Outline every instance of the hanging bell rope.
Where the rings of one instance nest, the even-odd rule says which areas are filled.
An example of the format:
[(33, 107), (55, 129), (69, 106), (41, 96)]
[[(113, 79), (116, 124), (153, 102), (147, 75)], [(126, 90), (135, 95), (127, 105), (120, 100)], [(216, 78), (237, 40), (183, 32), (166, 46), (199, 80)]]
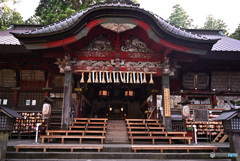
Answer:
[(140, 72), (140, 82), (142, 85), (143, 81), (142, 72)]
[(118, 73), (116, 73), (116, 82), (114, 83), (120, 83)]
[(89, 72), (88, 80), (87, 83), (92, 83), (91, 78), (91, 72)]
[(132, 84), (133, 83), (132, 74), (131, 72), (130, 75), (130, 82), (128, 83)]
[(112, 83), (112, 76), (110, 71), (109, 73), (109, 77), (110, 75), (109, 82), (110, 83)]
[(123, 81), (121, 82), (126, 83), (125, 76), (125, 72), (123, 72)]
[(82, 76), (80, 82), (80, 83), (84, 83), (84, 72), (82, 72)]
[(144, 77), (142, 82), (145, 84), (146, 83), (147, 83), (146, 77), (146, 73), (144, 71)]
[(154, 84), (153, 80), (152, 73), (150, 75), (150, 79), (149, 84)]
[(137, 74), (137, 78), (136, 83), (139, 84), (140, 82), (139, 77), (139, 73), (135, 73)]
[(100, 82), (105, 84), (106, 83), (104, 73), (103, 71), (102, 76), (102, 82)]
[(98, 76), (98, 72), (96, 72), (96, 76), (95, 83), (99, 83)]

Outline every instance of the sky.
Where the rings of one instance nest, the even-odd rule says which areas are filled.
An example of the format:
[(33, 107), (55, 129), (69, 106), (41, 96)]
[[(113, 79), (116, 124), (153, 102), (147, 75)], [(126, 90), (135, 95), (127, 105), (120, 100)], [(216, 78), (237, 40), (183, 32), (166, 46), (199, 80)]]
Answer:
[[(138, 0), (140, 7), (152, 12), (158, 15), (164, 19), (167, 20), (170, 15), (173, 11), (172, 7), (176, 4), (180, 4), (181, 6), (193, 20), (194, 26), (202, 27), (203, 26), (207, 16), (211, 14), (213, 15), (215, 19), (221, 19), (227, 24), (230, 33), (234, 32), (240, 22), (240, 13), (239, 9), (240, 5), (240, 0)], [(24, 20), (25, 20), (32, 16), (40, 0), (21, 0), (21, 3), (15, 5), (11, 5), (12, 10), (15, 8), (22, 16)]]

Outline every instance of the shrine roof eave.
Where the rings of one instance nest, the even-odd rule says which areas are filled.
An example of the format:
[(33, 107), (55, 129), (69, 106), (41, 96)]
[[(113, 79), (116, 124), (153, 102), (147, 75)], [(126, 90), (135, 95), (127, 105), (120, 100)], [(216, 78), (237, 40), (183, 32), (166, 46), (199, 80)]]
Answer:
[(194, 47), (206, 50), (210, 50), (212, 45), (216, 43), (220, 39), (210, 39), (200, 35), (192, 33), (171, 24), (163, 19), (157, 15), (138, 7), (125, 4), (117, 3), (119, 4), (102, 4), (94, 6), (82, 11), (75, 14), (65, 19), (60, 21), (53, 24), (47, 25), (43, 27), (23, 33), (12, 33), (16, 38), (20, 40), (21, 44), (28, 44), (41, 43), (60, 40), (75, 35), (85, 28), (84, 27), (90, 22), (94, 19), (100, 19), (104, 17), (127, 17), (143, 21), (151, 27), (158, 37), (173, 43), (186, 46), (194, 46)]

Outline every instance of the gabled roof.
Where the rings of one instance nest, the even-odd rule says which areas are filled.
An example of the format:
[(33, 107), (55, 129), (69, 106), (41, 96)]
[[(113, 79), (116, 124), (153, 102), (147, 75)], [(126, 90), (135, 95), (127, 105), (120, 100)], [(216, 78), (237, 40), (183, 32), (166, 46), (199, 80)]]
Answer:
[(21, 45), (18, 39), (14, 37), (11, 33), (11, 32), (16, 33), (25, 33), (37, 28), (39, 28), (40, 25), (11, 25), (10, 28), (4, 31), (0, 31), (0, 45)]
[(44, 26), (40, 28), (24, 33), (17, 33), (14, 35), (40, 35), (54, 33), (58, 33), (72, 27), (73, 26), (78, 22), (80, 18), (88, 14), (88, 13), (97, 9), (108, 8), (112, 8), (121, 9), (119, 8), (128, 9), (132, 9), (147, 13), (152, 15), (165, 32), (170, 33), (176, 36), (189, 39), (204, 40), (218, 40), (215, 38), (209, 38), (196, 34), (190, 32), (179, 27), (173, 25), (168, 22), (157, 15), (140, 7), (118, 2), (119, 3), (108, 3), (96, 5), (81, 11), (65, 19), (49, 25)]
[(198, 30), (190, 29), (192, 30), (187, 30), (192, 32), (198, 34), (207, 38), (212, 39), (221, 39), (216, 43), (214, 44), (211, 50), (212, 51), (240, 51), (240, 40), (238, 40), (228, 37), (223, 34), (222, 30)]
[(0, 106), (0, 112), (2, 112), (9, 116), (10, 117), (23, 118), (23, 117), (14, 110), (10, 108), (2, 106)]
[(225, 120), (229, 120), (238, 115), (239, 112), (240, 114), (240, 110), (231, 110), (227, 111), (223, 111), (221, 115), (214, 119), (215, 121), (219, 121), (220, 119), (220, 121)]

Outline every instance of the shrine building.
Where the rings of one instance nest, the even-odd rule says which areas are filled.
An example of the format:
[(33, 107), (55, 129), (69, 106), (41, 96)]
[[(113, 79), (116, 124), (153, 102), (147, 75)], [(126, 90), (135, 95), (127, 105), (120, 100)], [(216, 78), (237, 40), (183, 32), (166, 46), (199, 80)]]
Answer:
[[(191, 126), (190, 121), (205, 120), (195, 113), (206, 109), (209, 121), (210, 121), (224, 110), (235, 108), (240, 104), (240, 41), (227, 37), (219, 30), (183, 29), (171, 24), (157, 15), (142, 8), (130, 1), (120, 2), (111, 2), (106, 1), (79, 12), (65, 19), (49, 25), (13, 25), (7, 30), (0, 32), (0, 105), (13, 108), (24, 117), (25, 121), (16, 120), (12, 134), (32, 133), (37, 122), (41, 122), (48, 129), (68, 129), (74, 118), (106, 118), (110, 120), (155, 118), (160, 120), (167, 131), (175, 131), (180, 122), (187, 127)], [(51, 100), (51, 113), (48, 119), (42, 119), (43, 104), (46, 99)], [(222, 130), (222, 126), (216, 126), (210, 131), (199, 130), (198, 135), (204, 136), (210, 134), (215, 137)], [(188, 102), (187, 117), (183, 116), (184, 111), (181, 103), (184, 99)]]

